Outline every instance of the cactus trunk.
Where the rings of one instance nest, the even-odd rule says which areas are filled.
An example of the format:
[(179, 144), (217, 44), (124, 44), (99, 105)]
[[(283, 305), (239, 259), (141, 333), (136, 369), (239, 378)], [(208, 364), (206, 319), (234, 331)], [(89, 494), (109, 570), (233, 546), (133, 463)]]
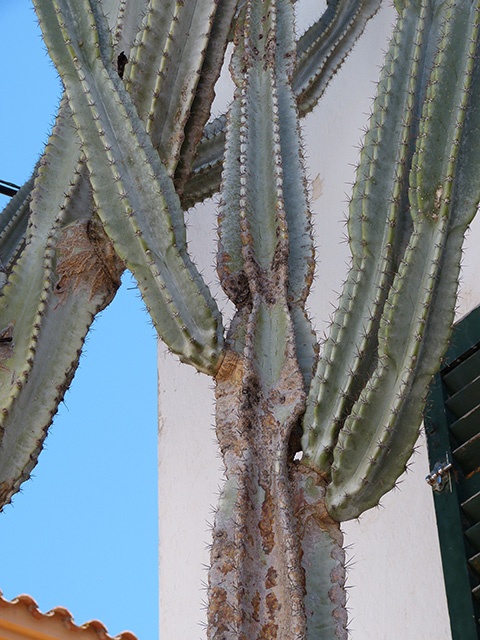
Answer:
[(264, 638), (280, 640), (311, 638), (318, 640), (347, 640), (343, 538), (339, 525), (328, 514), (325, 503), (326, 482), (314, 471), (292, 461), (290, 442), (292, 430), (303, 412), (304, 398), (298, 365), (292, 353), (287, 357), (276, 385), (265, 398), (257, 378), (244, 375), (248, 365), (241, 354), (228, 350), (216, 380), (217, 416), (217, 435), (225, 463), (227, 479), (221, 495), (214, 525), (209, 578), (208, 640)]
[[(303, 398), (294, 379), (299, 376), (295, 361), (286, 361), (280, 379), (266, 399), (258, 385), (258, 381), (250, 376), (246, 389), (243, 357), (227, 352), (228, 357), (217, 377), (217, 434), (225, 463), (227, 480), (223, 490), (214, 526), (209, 579), (208, 640), (263, 637), (300, 639), (305, 637), (305, 621), (303, 611), (304, 577), (300, 559), (300, 551), (294, 516), (286, 454), (291, 430), (301, 411)], [(288, 417), (282, 420), (277, 413), (279, 409), (288, 409)], [(297, 372), (291, 376), (292, 363)], [(250, 400), (255, 392), (255, 403)]]

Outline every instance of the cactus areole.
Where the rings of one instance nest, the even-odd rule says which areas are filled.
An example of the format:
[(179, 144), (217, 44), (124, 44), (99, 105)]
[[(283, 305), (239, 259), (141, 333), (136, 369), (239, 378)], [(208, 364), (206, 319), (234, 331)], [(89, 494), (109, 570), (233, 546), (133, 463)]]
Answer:
[[(305, 306), (315, 265), (299, 118), (314, 108), (328, 83), (379, 4), (379, 0), (332, 0), (321, 18), (298, 38), (294, 32), (294, 0), (33, 0), (45, 42), (62, 79), (65, 91), (50, 139), (32, 177), (14, 196), (0, 217), (0, 257), (6, 273), (0, 308), (0, 501), (6, 505), (34, 467), (51, 420), (73, 376), (86, 333), (95, 315), (112, 300), (125, 267), (133, 273), (160, 337), (182, 361), (215, 378), (217, 435), (227, 474), (215, 519), (209, 578), (208, 635), (209, 640), (338, 640), (347, 638), (341, 522), (356, 517), (379, 502), (404, 470), (418, 436), (426, 390), (446, 347), (452, 325), (463, 237), (480, 201), (480, 122), (479, 5), (471, 0), (399, 0), (397, 21), (382, 71), (349, 207), (351, 267), (327, 338), (320, 351)], [(219, 190), (217, 267), (221, 286), (237, 310), (226, 330), (215, 300), (187, 251), (184, 211)], [(230, 67), (235, 92), (227, 115), (209, 121), (215, 85), (230, 41), (235, 42)]]

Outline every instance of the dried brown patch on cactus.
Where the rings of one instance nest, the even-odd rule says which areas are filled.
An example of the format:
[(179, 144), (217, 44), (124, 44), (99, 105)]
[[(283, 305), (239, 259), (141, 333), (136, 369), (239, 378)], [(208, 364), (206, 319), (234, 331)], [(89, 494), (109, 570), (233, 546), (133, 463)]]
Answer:
[[(297, 520), (300, 526), (304, 526), (310, 518), (314, 518), (322, 529), (329, 530), (332, 536), (340, 545), (340, 550), (343, 537), (340, 531), (338, 523), (328, 514), (325, 503), (325, 496), (327, 481), (322, 475), (308, 467), (297, 462), (294, 466), (295, 494), (295, 503), (294, 507)], [(309, 492), (305, 488), (308, 484), (312, 488)]]
[(270, 567), (267, 572), (267, 576), (266, 578), (265, 585), (266, 589), (270, 589), (276, 586), (277, 582), (277, 571), (272, 567)]
[(120, 280), (124, 267), (114, 250), (112, 245), (99, 225), (91, 221), (71, 226), (64, 231), (57, 245), (57, 250), (59, 254), (56, 271), (58, 278), (54, 291), (60, 296), (59, 305), (65, 301), (69, 293), (79, 288), (86, 288), (90, 290), (89, 302), (98, 295), (111, 300), (120, 285)]
[(230, 300), (234, 303), (237, 308), (241, 308), (245, 306), (251, 305), (251, 294), (247, 277), (244, 271), (232, 273), (230, 269), (231, 256), (225, 252), (220, 252), (217, 261), (217, 270), (222, 288)]
[(262, 546), (263, 550), (267, 555), (271, 553), (275, 546), (275, 538), (273, 526), (275, 507), (271, 493), (268, 489), (265, 493), (265, 498), (262, 504), (261, 512), (262, 516), (258, 525), (262, 539)]
[(260, 620), (260, 610), (261, 598), (260, 594), (257, 590), (251, 600), (252, 610), (252, 618), (257, 622), (261, 621)]
[(278, 637), (279, 626), (272, 622), (267, 622), (269, 623), (264, 624), (261, 631), (261, 638), (265, 640), (276, 640)]
[(232, 350), (227, 350), (221, 362), (220, 367), (215, 377), (217, 382), (222, 382), (231, 379), (238, 378), (240, 381), (243, 369), (241, 359), (242, 361), (241, 355)]
[(0, 503), (3, 505), (10, 503), (11, 497), (15, 490), (14, 488), (15, 484), (12, 480), (6, 480), (0, 483)]
[(215, 638), (220, 638), (227, 637), (222, 635), (229, 631), (234, 623), (235, 617), (233, 610), (228, 601), (226, 589), (215, 587), (210, 590), (210, 602), (208, 616), (209, 614), (209, 623), (215, 625), (216, 629), (216, 633)]
[(239, 412), (243, 374), (243, 357), (235, 351), (228, 349), (225, 354), (216, 377), (217, 421), (217, 434), (223, 455), (228, 451), (236, 457), (241, 458), (245, 443), (241, 433), (238, 428)]

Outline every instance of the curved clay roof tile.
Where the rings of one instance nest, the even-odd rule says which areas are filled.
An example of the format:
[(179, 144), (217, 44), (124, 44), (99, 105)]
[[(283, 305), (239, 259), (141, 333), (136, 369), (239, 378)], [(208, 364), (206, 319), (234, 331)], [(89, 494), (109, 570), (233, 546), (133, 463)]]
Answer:
[(20, 595), (11, 601), (5, 600), (0, 590), (0, 638), (3, 630), (9, 632), (9, 638), (16, 640), (138, 640), (133, 633), (126, 631), (112, 638), (108, 633), (106, 627), (100, 622), (96, 620), (89, 621), (82, 625), (75, 625), (73, 615), (64, 607), (56, 607), (44, 614), (40, 611), (36, 602), (33, 598), (27, 595)]

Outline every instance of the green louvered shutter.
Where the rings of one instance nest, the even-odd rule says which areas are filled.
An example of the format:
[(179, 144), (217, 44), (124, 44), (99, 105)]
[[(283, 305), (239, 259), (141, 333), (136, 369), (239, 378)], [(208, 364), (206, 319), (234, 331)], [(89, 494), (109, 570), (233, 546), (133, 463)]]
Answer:
[(437, 481), (436, 486), (443, 489), (433, 491), (453, 640), (480, 640), (480, 366), (480, 307), (478, 307), (455, 326), (450, 346), (440, 372), (432, 384), (425, 420), (430, 466), (433, 473), (449, 462), (453, 465), (450, 470), (436, 475)]

